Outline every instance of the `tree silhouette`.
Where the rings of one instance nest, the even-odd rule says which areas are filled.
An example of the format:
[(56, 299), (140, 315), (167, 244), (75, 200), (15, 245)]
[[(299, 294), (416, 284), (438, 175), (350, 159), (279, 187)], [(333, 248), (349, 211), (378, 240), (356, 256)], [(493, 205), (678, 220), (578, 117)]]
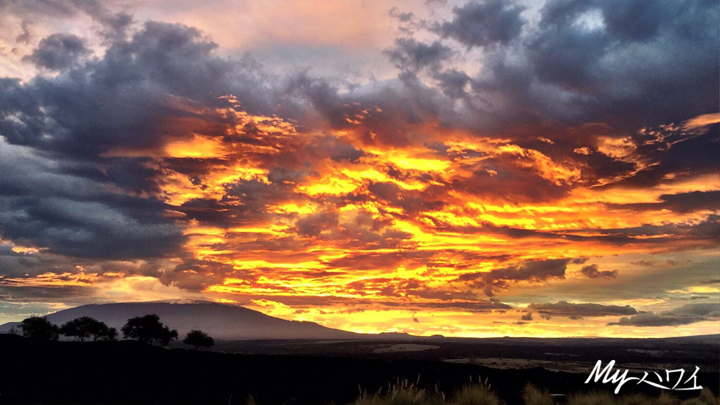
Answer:
[(118, 332), (116, 328), (112, 327), (107, 330), (104, 337), (100, 339), (110, 341), (115, 341), (117, 340)]
[(85, 316), (87, 317), (76, 318), (62, 325), (60, 329), (60, 333), (66, 336), (75, 337), (76, 340), (83, 342), (87, 338), (92, 337), (93, 341), (101, 340), (115, 340), (117, 334), (117, 330), (113, 328), (109, 328), (106, 324), (93, 318)]
[(214, 345), (214, 339), (207, 334), (199, 330), (191, 330), (186, 336), (182, 343), (192, 346), (194, 346), (196, 351), (200, 347), (208, 348)]
[(172, 340), (177, 339), (178, 335), (177, 330), (171, 330), (160, 322), (159, 316), (154, 314), (150, 314), (142, 317), (136, 317), (129, 319), (125, 325), (121, 329), (125, 338), (134, 339), (146, 343), (158, 342), (163, 346), (167, 346)]
[(178, 334), (177, 330), (171, 330), (166, 326), (164, 326), (160, 333), (159, 337), (155, 339), (162, 346), (168, 346), (171, 341), (178, 339)]
[(33, 316), (25, 319), (21, 322), (19, 326), (22, 330), (25, 337), (38, 340), (56, 341), (59, 337), (59, 328), (55, 325), (51, 323), (44, 317)]

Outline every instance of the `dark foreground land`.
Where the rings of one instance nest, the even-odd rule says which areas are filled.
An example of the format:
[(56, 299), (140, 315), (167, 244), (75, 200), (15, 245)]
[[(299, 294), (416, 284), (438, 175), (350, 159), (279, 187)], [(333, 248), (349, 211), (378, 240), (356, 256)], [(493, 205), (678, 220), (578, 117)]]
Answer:
[[(259, 405), (284, 404), (348, 404), (358, 399), (359, 387), (372, 393), (401, 378), (432, 390), (436, 384), (445, 392), (452, 392), (480, 376), (509, 404), (522, 404), (522, 389), (528, 382), (560, 395), (593, 390), (612, 391), (615, 385), (583, 384), (596, 360), (616, 360), (616, 367), (636, 372), (683, 368), (689, 372), (699, 365), (698, 383), (718, 394), (720, 347), (717, 336), (706, 338), (637, 340), (619, 339), (432, 339), (373, 341), (266, 341), (218, 342), (214, 352), (154, 347), (132, 341), (110, 342), (34, 342), (18, 336), (0, 334), (0, 403), (57, 404), (244, 404), (250, 394)], [(660, 390), (647, 385), (628, 383), (621, 392), (658, 395)], [(682, 398), (698, 396), (696, 391), (672, 391), (673, 395)]]

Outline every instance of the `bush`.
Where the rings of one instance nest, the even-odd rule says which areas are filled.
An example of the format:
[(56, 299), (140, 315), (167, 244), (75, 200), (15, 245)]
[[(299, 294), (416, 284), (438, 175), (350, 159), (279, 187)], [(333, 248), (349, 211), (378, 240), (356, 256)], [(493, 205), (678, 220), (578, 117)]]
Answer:
[(182, 343), (192, 346), (194, 346), (195, 350), (196, 350), (200, 347), (208, 348), (214, 345), (214, 339), (205, 333), (199, 330), (191, 330), (186, 336)]
[(527, 384), (524, 389), (523, 397), (526, 405), (553, 405), (554, 401), (547, 390), (541, 390), (533, 385), (531, 384)]
[(571, 395), (568, 399), (568, 405), (614, 405), (615, 401), (613, 395), (608, 393), (592, 392), (593, 393), (581, 394), (575, 394)]
[(701, 401), (708, 405), (713, 405), (720, 404), (720, 398), (714, 396), (714, 394), (707, 388), (703, 388), (698, 398)]
[(468, 385), (464, 387), (458, 392), (455, 395), (451, 404), (456, 405), (500, 405), (500, 398), (493, 392), (490, 390), (489, 386), (478, 384), (473, 385)]
[(382, 389), (374, 394), (370, 395), (366, 392), (362, 392), (359, 398), (352, 405), (440, 405), (444, 403), (445, 397), (436, 386), (435, 392), (428, 392), (424, 389), (420, 389), (407, 380), (397, 380), (396, 383), (389, 387), (387, 394), (382, 394)]

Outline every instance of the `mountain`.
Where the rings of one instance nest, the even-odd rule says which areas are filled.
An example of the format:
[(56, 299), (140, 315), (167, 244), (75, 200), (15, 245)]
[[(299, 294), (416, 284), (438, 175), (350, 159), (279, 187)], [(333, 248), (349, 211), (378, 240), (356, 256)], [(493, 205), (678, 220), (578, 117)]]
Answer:
[[(192, 329), (199, 329), (218, 339), (234, 340), (238, 339), (363, 339), (371, 336), (328, 328), (312, 322), (289, 321), (269, 316), (240, 306), (203, 301), (165, 301), (161, 302), (148, 302), (101, 304), (86, 305), (56, 312), (44, 317), (57, 326), (76, 318), (87, 316), (94, 318), (120, 330), (129, 318), (151, 314), (157, 314), (162, 322), (172, 329), (176, 329), (181, 337)], [(17, 327), (18, 321), (0, 325), (0, 333), (7, 333), (13, 325)]]

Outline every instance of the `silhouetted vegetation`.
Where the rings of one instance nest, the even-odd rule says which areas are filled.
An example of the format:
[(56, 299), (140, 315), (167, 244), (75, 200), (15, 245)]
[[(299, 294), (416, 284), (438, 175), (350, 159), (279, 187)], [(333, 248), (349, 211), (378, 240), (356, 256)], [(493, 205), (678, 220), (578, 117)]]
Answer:
[(93, 341), (104, 340), (116, 340), (117, 336), (117, 329), (108, 327), (105, 323), (90, 317), (81, 317), (67, 322), (60, 327), (60, 333), (68, 337), (72, 337), (81, 342), (85, 341), (85, 339), (92, 338)]
[[(222, 404), (245, 405), (250, 394), (259, 405), (285, 404), (290, 405), (354, 404), (359, 405), (474, 405), (478, 404), (535, 405), (716, 405), (719, 377), (718, 368), (708, 366), (698, 373), (698, 383), (709, 388), (702, 392), (674, 391), (663, 394), (652, 386), (628, 384), (617, 397), (611, 393), (615, 385), (583, 383), (588, 374), (546, 370), (542, 368), (522, 369), (493, 369), (476, 365), (429, 360), (390, 358), (388, 354), (367, 354), (355, 357), (304, 355), (269, 355), (247, 354), (259, 347), (286, 347), (290, 342), (245, 342), (244, 353), (229, 353), (175, 349), (168, 350), (132, 340), (94, 344), (90, 342), (51, 342), (0, 334), (0, 358), (9, 370), (0, 380), (0, 404)], [(301, 344), (314, 347), (343, 344), (339, 342), (310, 341)], [(630, 352), (627, 362), (642, 360), (643, 353)], [(105, 366), (101, 372), (88, 372), (99, 360)], [(528, 382), (543, 388), (525, 387)], [(551, 397), (550, 393), (567, 395), (563, 397)], [(476, 378), (479, 373), (483, 376), (481, 385)], [(472, 384), (467, 385), (470, 374), (474, 376)], [(78, 376), (82, 376), (82, 386), (78, 387)], [(388, 380), (397, 382), (388, 387)], [(359, 396), (358, 387), (365, 391)], [(518, 351), (516, 342), (513, 350)]]
[(192, 346), (194, 346), (195, 350), (201, 347), (208, 348), (214, 345), (214, 339), (204, 332), (199, 330), (191, 330), (186, 336), (182, 343)]
[[(396, 382), (384, 393), (380, 392), (370, 395), (363, 393), (352, 405), (502, 405), (506, 404), (491, 388), (487, 381), (483, 383), (466, 385), (448, 397), (438, 389), (432, 390), (421, 389), (405, 380)], [(648, 396), (639, 394), (615, 395), (605, 392), (578, 393), (570, 396), (565, 403), (569, 405), (717, 405), (719, 400), (709, 389), (704, 388), (697, 398), (691, 398), (683, 401), (665, 392), (656, 397)], [(525, 405), (555, 405), (556, 403), (547, 390), (543, 390), (529, 384), (525, 386), (523, 398)]]
[(129, 319), (125, 325), (121, 329), (125, 338), (134, 339), (149, 344), (156, 342), (162, 346), (166, 346), (173, 340), (178, 339), (178, 333), (175, 329), (171, 330), (160, 322), (159, 316), (154, 314), (150, 314), (142, 317), (136, 317)]
[(541, 389), (531, 384), (527, 384), (523, 391), (523, 398), (526, 404), (531, 405), (553, 405), (554, 402), (549, 392), (545, 389)]
[(49, 322), (46, 318), (34, 316), (24, 319), (19, 326), (22, 330), (25, 337), (38, 340), (54, 341), (59, 339), (59, 328), (55, 325)]

